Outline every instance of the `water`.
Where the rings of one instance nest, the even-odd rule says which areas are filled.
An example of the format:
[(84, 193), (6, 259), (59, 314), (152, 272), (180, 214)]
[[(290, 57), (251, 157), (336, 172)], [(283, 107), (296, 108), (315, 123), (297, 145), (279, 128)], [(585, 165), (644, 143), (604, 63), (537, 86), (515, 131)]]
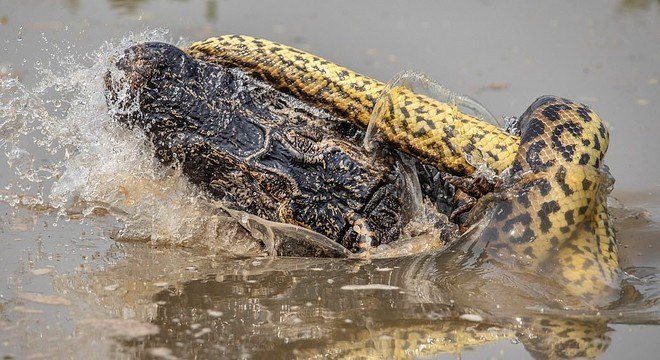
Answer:
[[(354, 347), (373, 348), (370, 355), (393, 356), (395, 338), (436, 338), (458, 329), (486, 343), (470, 350), (462, 349), (469, 341), (446, 340), (444, 348), (430, 346), (428, 356), (453, 358), (457, 355), (437, 355), (437, 351), (461, 351), (461, 358), (529, 358), (534, 331), (527, 318), (579, 319), (583, 327), (593, 329), (608, 346), (601, 358), (652, 357), (658, 349), (658, 294), (660, 195), (655, 154), (659, 152), (657, 115), (660, 111), (659, 71), (660, 49), (652, 46), (660, 35), (660, 7), (656, 1), (566, 4), (522, 3), (506, 6), (477, 1), (451, 5), (388, 3), (281, 3), (276, 6), (246, 2), (208, 1), (143, 1), (75, 2), (11, 2), (0, 4), (0, 38), (4, 52), (0, 64), (0, 132), (7, 155), (1, 163), (0, 216), (0, 353), (9, 358), (95, 358), (174, 357), (288, 358), (295, 353), (304, 358), (315, 354), (311, 349), (340, 352)], [(230, 259), (226, 253), (259, 255), (253, 240), (231, 221), (209, 210), (218, 205), (204, 198), (179, 175), (159, 168), (139, 138), (113, 123), (107, 115), (100, 81), (108, 58), (133, 42), (149, 40), (182, 44), (223, 33), (246, 33), (298, 46), (385, 81), (403, 69), (412, 68), (480, 101), (496, 115), (519, 115), (538, 94), (553, 93), (590, 103), (611, 126), (612, 143), (606, 161), (617, 181), (614, 194), (627, 208), (614, 204), (622, 262), (640, 296), (601, 312), (574, 313), (554, 310), (546, 300), (521, 298), (514, 289), (537, 284), (533, 279), (483, 284), (482, 274), (457, 271), (461, 267), (420, 258), (358, 262), (269, 258)], [(218, 232), (220, 242), (204, 242)], [(604, 319), (612, 330), (602, 329)]]

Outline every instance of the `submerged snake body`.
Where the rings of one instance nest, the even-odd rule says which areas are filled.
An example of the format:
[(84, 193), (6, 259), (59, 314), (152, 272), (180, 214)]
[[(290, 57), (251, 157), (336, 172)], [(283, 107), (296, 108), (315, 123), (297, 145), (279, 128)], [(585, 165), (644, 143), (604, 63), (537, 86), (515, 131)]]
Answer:
[[(600, 170), (608, 142), (608, 133), (601, 119), (586, 106), (566, 99), (551, 97), (540, 98), (521, 116), (521, 137), (514, 136), (478, 119), (461, 112), (454, 106), (414, 93), (403, 87), (395, 87), (385, 94), (388, 106), (376, 123), (378, 129), (390, 144), (441, 170), (458, 175), (469, 175), (475, 170), (474, 162), (485, 164), (497, 173), (509, 172), (509, 178), (517, 181), (496, 197), (486, 197), (478, 208), (493, 204), (492, 217), (478, 235), (478, 240), (493, 259), (534, 268), (556, 276), (565, 281), (570, 292), (584, 298), (591, 304), (601, 294), (616, 292), (618, 277), (617, 247), (610, 226), (606, 206), (605, 178)], [(190, 55), (212, 63), (241, 68), (300, 98), (366, 126), (381, 94), (387, 88), (384, 84), (297, 49), (265, 40), (239, 35), (228, 35), (194, 43), (186, 50)]]

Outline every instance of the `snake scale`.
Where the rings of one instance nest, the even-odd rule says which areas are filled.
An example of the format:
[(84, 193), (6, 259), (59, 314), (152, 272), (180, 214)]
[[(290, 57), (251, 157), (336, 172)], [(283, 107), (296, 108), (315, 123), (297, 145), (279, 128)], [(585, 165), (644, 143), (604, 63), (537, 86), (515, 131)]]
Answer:
[[(422, 161), (452, 174), (469, 175), (475, 171), (475, 162), (485, 164), (498, 174), (504, 174), (517, 181), (503, 192), (495, 203), (492, 217), (480, 234), (480, 240), (491, 256), (509, 263), (526, 265), (559, 277), (565, 283), (570, 292), (592, 302), (604, 293), (616, 292), (619, 275), (616, 242), (610, 226), (606, 205), (606, 181), (601, 169), (608, 142), (608, 132), (602, 120), (587, 106), (562, 98), (547, 96), (539, 98), (520, 118), (521, 137), (514, 136), (493, 125), (461, 112), (456, 106), (414, 93), (405, 87), (395, 87), (385, 93), (389, 105), (375, 124), (387, 142)], [(321, 58), (294, 48), (266, 40), (240, 35), (226, 35), (194, 43), (186, 50), (191, 56), (226, 66), (238, 67), (310, 103), (367, 126), (374, 108), (386, 85)]]

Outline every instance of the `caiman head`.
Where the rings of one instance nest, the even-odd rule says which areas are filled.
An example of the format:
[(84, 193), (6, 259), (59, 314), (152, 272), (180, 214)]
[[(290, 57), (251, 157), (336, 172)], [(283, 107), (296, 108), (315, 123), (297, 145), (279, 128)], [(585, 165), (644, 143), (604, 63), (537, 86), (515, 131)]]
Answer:
[[(404, 215), (404, 186), (393, 156), (371, 156), (349, 139), (359, 131), (347, 121), (306, 105), (295, 98), (282, 93), (236, 69), (229, 69), (195, 60), (176, 47), (162, 43), (145, 43), (128, 48), (106, 74), (106, 95), (111, 114), (120, 122), (145, 132), (153, 145), (157, 157), (165, 164), (177, 164), (190, 180), (215, 198), (223, 200), (232, 208), (257, 215), (268, 220), (298, 225), (312, 230), (340, 243), (355, 253), (365, 245), (372, 246), (397, 240), (407, 220)], [(320, 255), (295, 252), (294, 255)]]

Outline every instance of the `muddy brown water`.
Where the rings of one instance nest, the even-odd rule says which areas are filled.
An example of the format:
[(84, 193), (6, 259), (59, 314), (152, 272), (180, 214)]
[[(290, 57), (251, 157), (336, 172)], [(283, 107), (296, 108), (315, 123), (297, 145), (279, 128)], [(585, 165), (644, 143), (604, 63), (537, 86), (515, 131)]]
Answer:
[[(0, 3), (0, 82), (0, 131), (4, 155), (0, 163), (0, 339), (0, 354), (5, 358), (300, 358), (354, 347), (373, 357), (397, 357), (388, 351), (397, 338), (419, 336), (438, 341), (450, 331), (475, 334), (484, 341), (475, 344), (452, 337), (443, 348), (430, 346), (423, 358), (501, 359), (543, 357), (532, 351), (516, 322), (549, 311), (492, 284), (478, 284), (489, 292), (471, 288), (465, 275), (439, 266), (420, 265), (425, 259), (368, 262), (250, 257), (238, 259), (179, 245), (188, 244), (204, 234), (194, 220), (226, 235), (215, 250), (239, 247), (249, 254), (250, 246), (234, 226), (217, 227), (213, 219), (204, 217), (204, 204), (183, 201), (189, 192), (183, 185), (158, 178), (139, 155), (132, 141), (106, 119), (98, 79), (104, 58), (132, 41), (161, 40), (181, 44), (219, 34), (238, 33), (262, 37), (299, 47), (386, 82), (404, 68), (418, 70), (456, 91), (472, 95), (497, 116), (518, 115), (540, 94), (557, 94), (590, 104), (609, 123), (612, 139), (606, 160), (616, 181), (613, 194), (622, 204), (611, 203), (617, 220), (622, 263), (642, 299), (598, 312), (553, 314), (559, 318), (578, 318), (592, 325), (609, 321), (602, 333), (608, 345), (598, 358), (656, 358), (658, 349), (660, 310), (655, 303), (660, 295), (660, 169), (657, 156), (660, 151), (660, 5), (658, 1), (511, 2), (469, 1), (451, 3), (370, 1), (359, 2), (249, 1), (10, 1)], [(116, 231), (130, 223), (135, 234), (154, 237), (154, 244), (115, 242)], [(75, 204), (79, 196), (99, 203)], [(29, 125), (24, 132), (14, 126), (22, 121)], [(493, 327), (480, 332), (482, 323)]]

